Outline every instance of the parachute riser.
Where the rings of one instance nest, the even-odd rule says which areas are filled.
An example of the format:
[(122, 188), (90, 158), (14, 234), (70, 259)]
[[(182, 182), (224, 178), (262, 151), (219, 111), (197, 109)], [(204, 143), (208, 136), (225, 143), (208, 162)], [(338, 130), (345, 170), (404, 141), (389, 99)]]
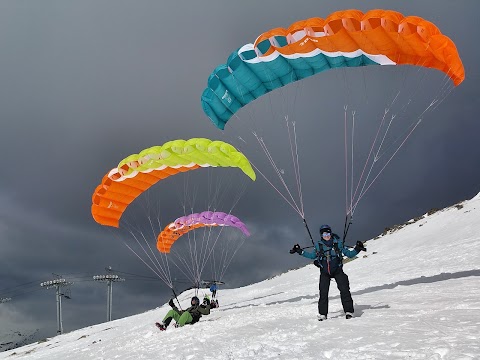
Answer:
[(351, 224), (352, 224), (352, 216), (347, 214), (345, 218), (344, 229), (343, 235), (343, 239), (342, 240), (344, 244)]
[(181, 306), (180, 302), (175, 291), (173, 287), (171, 289), (175, 298), (177, 301), (179, 305), (180, 310), (183, 310)]
[(305, 218), (303, 218), (303, 221), (308, 233), (312, 243), (313, 247), (317, 253), (317, 247), (316, 249), (315, 244), (311, 233)]
[[(344, 229), (342, 241), (345, 247), (345, 242), (350, 226), (352, 223), (352, 217), (348, 215), (347, 215), (345, 219)], [(314, 242), (313, 237), (306, 221), (306, 219), (303, 219), (303, 221), (308, 233), (313, 246), (312, 247), (318, 252)], [(311, 248), (311, 246), (307, 246), (309, 247), (303, 247), (302, 250), (304, 249)]]

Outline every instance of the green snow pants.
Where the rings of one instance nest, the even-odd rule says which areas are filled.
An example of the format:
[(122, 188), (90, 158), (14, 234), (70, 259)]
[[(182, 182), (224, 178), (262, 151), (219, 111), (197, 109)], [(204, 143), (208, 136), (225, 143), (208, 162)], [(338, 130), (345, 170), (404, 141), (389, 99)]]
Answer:
[(163, 323), (167, 326), (169, 325), (172, 320), (173, 318), (177, 324), (181, 327), (193, 321), (193, 319), (190, 313), (186, 311), (182, 313), (179, 312), (173, 309), (169, 310), (163, 319)]

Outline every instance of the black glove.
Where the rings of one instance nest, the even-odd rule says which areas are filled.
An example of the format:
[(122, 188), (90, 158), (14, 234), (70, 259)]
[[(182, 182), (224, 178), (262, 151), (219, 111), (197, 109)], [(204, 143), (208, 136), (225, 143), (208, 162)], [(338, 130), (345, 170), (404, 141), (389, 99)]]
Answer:
[(290, 254), (299, 253), (297, 254), (302, 254), (303, 250), (301, 248), (299, 244), (295, 244), (291, 250), (290, 249)]
[(354, 249), (355, 251), (356, 249), (357, 253), (361, 251), (367, 251), (367, 249), (366, 249), (361, 241), (357, 241), (355, 246)]
[(172, 307), (173, 309), (175, 306), (175, 305), (173, 301), (173, 299), (170, 299), (168, 303), (168, 305)]
[(317, 258), (316, 261), (315, 259), (313, 263), (316, 267), (320, 268), (321, 267), (319, 262)]

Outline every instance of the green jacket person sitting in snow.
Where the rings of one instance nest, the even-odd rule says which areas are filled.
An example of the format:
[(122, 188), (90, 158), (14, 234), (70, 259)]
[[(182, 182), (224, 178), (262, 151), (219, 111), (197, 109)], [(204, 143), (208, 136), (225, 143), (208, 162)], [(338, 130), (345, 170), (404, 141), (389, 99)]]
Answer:
[(173, 302), (171, 298), (168, 304), (173, 308), (169, 311), (168, 311), (161, 323), (156, 322), (156, 326), (161, 330), (166, 330), (169, 325), (173, 319), (176, 323), (175, 327), (181, 327), (187, 324), (193, 324), (199, 321), (202, 315), (210, 315), (210, 300), (204, 301), (204, 304), (200, 304), (199, 298), (195, 295), (191, 300), (191, 306), (185, 310), (179, 310)]
[(330, 226), (323, 224), (320, 228), (321, 241), (314, 243), (315, 248), (311, 251), (304, 251), (297, 243), (290, 251), (291, 254), (298, 253), (298, 254), (311, 259), (315, 259), (314, 264), (320, 268), (319, 290), (320, 294), (318, 305), (319, 314), (317, 319), (321, 321), (327, 319), (328, 309), (328, 296), (331, 278), (334, 278), (337, 284), (346, 318), (349, 319), (353, 316), (354, 308), (349, 286), (349, 281), (348, 277), (343, 271), (342, 261), (344, 255), (350, 258), (354, 257), (362, 250), (366, 251), (362, 242), (357, 241), (355, 248), (351, 250), (345, 247), (338, 235), (332, 233)]

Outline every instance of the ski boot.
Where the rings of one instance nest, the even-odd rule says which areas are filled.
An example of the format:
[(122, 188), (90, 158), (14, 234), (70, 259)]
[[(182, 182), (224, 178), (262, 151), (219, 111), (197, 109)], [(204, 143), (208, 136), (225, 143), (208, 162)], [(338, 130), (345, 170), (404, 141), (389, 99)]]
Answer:
[(165, 324), (157, 322), (155, 324), (159, 330), (164, 331), (168, 328), (165, 325)]

